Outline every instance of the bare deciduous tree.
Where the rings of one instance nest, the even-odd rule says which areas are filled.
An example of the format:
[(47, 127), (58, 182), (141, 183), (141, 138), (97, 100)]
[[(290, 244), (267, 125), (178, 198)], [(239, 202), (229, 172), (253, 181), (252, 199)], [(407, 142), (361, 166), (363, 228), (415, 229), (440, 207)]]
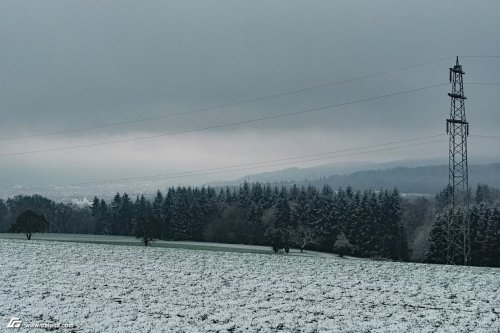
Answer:
[(292, 241), (300, 248), (302, 254), (303, 251), (308, 245), (317, 243), (317, 239), (313, 229), (305, 226), (300, 225), (296, 228), (298, 229), (293, 233), (292, 237)]

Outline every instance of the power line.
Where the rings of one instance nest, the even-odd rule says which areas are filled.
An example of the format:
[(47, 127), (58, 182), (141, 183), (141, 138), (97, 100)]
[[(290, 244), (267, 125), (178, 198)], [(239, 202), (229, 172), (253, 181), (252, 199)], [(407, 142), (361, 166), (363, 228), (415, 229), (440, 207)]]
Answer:
[[(356, 77), (349, 79), (331, 82), (314, 86), (285, 92), (271, 95), (224, 104), (217, 105), (183, 112), (173, 113), (165, 115), (153, 117), (149, 117), (127, 121), (124, 121), (73, 129), (46, 132), (22, 136), (6, 137), (0, 138), (0, 141), (7, 141), (32, 138), (57, 135), (71, 133), (83, 132), (103, 128), (121, 126), (131, 124), (180, 116), (224, 108), (261, 101), (305, 92), (331, 86), (338, 85), (355, 81), (392, 73), (413, 68), (421, 67), (426, 65), (443, 61), (453, 58), (454, 57), (445, 57), (425, 62), (401, 67), (394, 69)], [(500, 56), (461, 56), (464, 58), (500, 58)], [(500, 83), (465, 83), (468, 85), (500, 85)]]
[(0, 141), (14, 140), (31, 138), (63, 134), (88, 131), (96, 129), (126, 125), (136, 123), (175, 117), (218, 109), (231, 107), (239, 105), (251, 103), (291, 95), (342, 84), (392, 73), (413, 68), (421, 67), (427, 65), (447, 60), (453, 57), (445, 57), (425, 62), (401, 67), (385, 71), (359, 76), (352, 78), (338, 81), (334, 81), (318, 85), (265, 96), (224, 104), (197, 109), (183, 112), (173, 113), (165, 115), (153, 117), (148, 117), (134, 120), (118, 122), (67, 130), (55, 131), (22, 136), (8, 137), (0, 138)]
[[(446, 141), (440, 140), (436, 140), (425, 142), (381, 149), (327, 157), (302, 160), (302, 161), (260, 165), (258, 166), (252, 166), (258, 164), (271, 163), (295, 159), (300, 159), (312, 156), (318, 156), (337, 153), (370, 148), (381, 146), (408, 142), (445, 136), (443, 133), (439, 135), (435, 135), (391, 142), (374, 145), (351, 148), (335, 151), (286, 158), (268, 161), (250, 163), (213, 168), (174, 173), (156, 175), (141, 177), (136, 177), (108, 180), (61, 185), (55, 185), (56, 187), (71, 186), (100, 185), (104, 184), (119, 183), (134, 181), (141, 181), (180, 178), (184, 177), (206, 175), (215, 173), (240, 171), (293, 164), (294, 163), (304, 163), (313, 161), (324, 160), (367, 154), (384, 151), (399, 149), (436, 143), (443, 143)], [(478, 138), (491, 138), (500, 139), (500, 136), (495, 137), (487, 136), (479, 136)], [(142, 193), (146, 195), (153, 195), (156, 193)]]
[[(334, 159), (336, 158), (353, 156), (367, 154), (384, 151), (393, 150), (399, 149), (436, 143), (442, 143), (447, 142), (442, 140), (434, 140), (432, 141), (424, 142), (420, 143), (401, 146), (374, 150), (370, 151), (347, 154), (316, 159), (300, 161), (294, 163), (302, 163), (320, 160)], [(291, 162), (287, 163), (283, 163), (270, 165), (237, 169), (226, 171), (224, 170), (211, 172), (201, 173), (196, 173), (175, 175), (164, 177), (158, 177), (159, 179), (164, 178), (166, 179), (177, 178), (192, 176), (197, 176), (210, 174), (224, 172), (244, 171), (244, 170), (261, 168), (273, 166), (285, 165), (290, 164), (295, 162)], [(446, 136), (444, 135), (435, 135), (431, 136), (412, 139), (404, 140), (399, 141), (402, 142), (427, 138)], [(140, 194), (148, 196), (156, 195), (156, 192), (146, 192)], [(376, 146), (384, 145), (385, 144), (373, 145)], [(497, 136), (496, 139), (500, 139), (500, 136)], [(154, 179), (144, 179), (147, 180), (155, 180)], [(86, 183), (81, 183), (82, 185), (86, 185)], [(143, 179), (138, 179), (139, 182)], [(355, 148), (351, 148), (354, 150)]]
[(490, 135), (470, 135), (471, 138), (488, 139), (500, 139), (500, 136)]
[[(348, 148), (340, 150), (324, 152), (272, 160), (240, 164), (211, 168), (187, 171), (146, 176), (103, 180), (96, 181), (67, 184), (49, 185), (53, 187), (68, 187), (75, 186), (98, 185), (129, 182), (136, 181), (143, 181), (159, 179), (179, 178), (191, 176), (203, 175), (224, 172), (231, 172), (252, 169), (264, 168), (272, 166), (286, 165), (296, 163), (304, 163), (318, 160), (319, 159), (308, 159), (296, 162), (291, 162), (275, 164), (267, 164), (272, 163), (325, 155), (352, 151), (372, 148), (389, 145), (441, 137), (445, 136), (445, 134), (439, 134), (414, 138), (383, 143), (379, 144)], [(435, 140), (433, 141), (388, 148), (337, 156), (326, 157), (319, 160), (325, 160), (350, 156), (368, 154), (387, 150), (391, 150), (442, 142), (446, 142), (441, 140)], [(500, 139), (500, 136), (493, 136), (471, 135), (472, 138)], [(33, 187), (36, 188), (46, 188), (44, 187)]]
[(405, 94), (417, 92), (447, 85), (447, 82), (414, 89), (413, 89), (361, 99), (352, 101), (320, 107), (304, 110), (263, 117), (252, 119), (233, 122), (200, 128), (176, 131), (146, 136), (95, 143), (91, 144), (77, 145), (38, 150), (0, 154), (0, 157), (15, 156), (58, 151), (87, 148), (92, 147), (127, 142), (137, 141), (176, 135), (196, 132), (217, 129), (227, 127), (236, 126), (268, 120), (303, 114), (331, 109), (354, 104), (377, 100)]
[[(442, 140), (434, 140), (432, 141), (426, 142), (407, 145), (380, 149), (364, 152), (360, 152), (340, 155), (328, 157), (318, 158), (295, 162), (293, 163), (304, 163), (308, 162), (326, 160), (361, 155), (366, 154), (399, 149), (417, 146), (421, 146), (429, 144), (440, 143), (446, 142)], [(282, 163), (267, 165), (266, 166), (248, 167), (230, 170), (229, 171), (225, 170), (209, 172), (201, 173), (196, 173), (177, 176), (163, 177), (164, 179), (177, 178), (192, 176), (200, 176), (210, 174), (225, 172), (243, 171), (247, 170), (256, 169), (267, 167), (287, 165), (291, 163), (289, 162), (287, 163)]]
[[(86, 182), (62, 185), (54, 185), (57, 187), (68, 186), (98, 185), (102, 184), (119, 183), (134, 181), (143, 181), (167, 178), (175, 178), (202, 175), (214, 173), (239, 171), (260, 168), (285, 165), (295, 163), (301, 163), (351, 156), (371, 153), (404, 148), (423, 145), (444, 141), (440, 140), (435, 140), (428, 142), (423, 142), (393, 147), (384, 148), (341, 155), (321, 157), (320, 156), (349, 152), (404, 143), (436, 138), (446, 136), (443, 134), (434, 135), (395, 141), (372, 145), (368, 145), (357, 147), (348, 148), (340, 150), (290, 157), (279, 159), (257, 162), (239, 164), (219, 167), (181, 172), (161, 174), (139, 177), (134, 177)], [(290, 161), (292, 160), (302, 160), (300, 161)]]
[[(500, 55), (467, 55), (465, 56), (459, 56), (459, 58), (500, 58)], [(454, 58), (453, 56), (452, 58)]]
[(500, 82), (472, 82), (470, 83), (464, 82), (465, 85), (493, 85), (491, 86), (496, 85), (500, 85)]

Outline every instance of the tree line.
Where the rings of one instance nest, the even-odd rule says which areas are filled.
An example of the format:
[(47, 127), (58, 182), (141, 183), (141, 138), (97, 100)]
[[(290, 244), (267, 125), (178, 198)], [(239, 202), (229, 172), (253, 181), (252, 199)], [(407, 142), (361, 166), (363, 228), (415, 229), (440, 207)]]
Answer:
[[(170, 188), (164, 193), (159, 191), (150, 199), (142, 195), (132, 198), (126, 193), (118, 193), (109, 201), (95, 197), (90, 207), (81, 207), (70, 204), (56, 203), (39, 195), (29, 196), (17, 196), (0, 202), (0, 232), (10, 231), (24, 211), (31, 210), (43, 216), (47, 221), (45, 230), (49, 232), (136, 236), (146, 244), (155, 239), (186, 241), (206, 241), (270, 246), (276, 251), (288, 252), (292, 246), (301, 250), (308, 249), (362, 257), (382, 258), (443, 263), (443, 258), (439, 251), (443, 248), (438, 225), (447, 214), (445, 190), (433, 198), (405, 199), (396, 191), (355, 191), (349, 187), (336, 190), (327, 185), (320, 189), (312, 186), (300, 186), (280, 187), (267, 184), (245, 182), (239, 188), (183, 187)], [(470, 210), (472, 224), (472, 265), (500, 266), (498, 249), (500, 248), (498, 200), (499, 192), (481, 184), (476, 191), (475, 204)]]
[(139, 196), (133, 202), (127, 194), (121, 195), (117, 193), (110, 203), (95, 197), (91, 207), (91, 214), (95, 220), (95, 232), (99, 234), (128, 235), (142, 236), (147, 233), (153, 238), (169, 240), (183, 240), (239, 243), (255, 245), (271, 245), (276, 252), (280, 250), (289, 251), (290, 247), (309, 248), (330, 252), (338, 250), (345, 254), (367, 257), (383, 257), (395, 259), (408, 259), (407, 243), (401, 221), (401, 197), (397, 191), (366, 192), (355, 192), (350, 188), (333, 191), (329, 185), (319, 191), (314, 187), (302, 187), (280, 188), (258, 183), (252, 184), (245, 183), (238, 189), (223, 189), (218, 192), (212, 188), (196, 188), (186, 187), (170, 188), (165, 195), (159, 191), (151, 201)]
[(473, 203), (468, 209), (464, 207), (454, 212), (449, 206), (451, 193), (449, 188), (445, 189), (436, 196), (436, 201), (439, 208), (438, 212), (435, 216), (433, 227), (429, 238), (426, 256), (427, 261), (433, 263), (446, 263), (448, 254), (447, 252), (448, 234), (447, 224), (450, 219), (456, 219), (460, 221), (467, 219), (470, 226), (470, 264), (478, 266), (489, 266), (500, 267), (500, 208), (498, 202), (500, 195), (499, 191), (480, 184), (477, 187)]

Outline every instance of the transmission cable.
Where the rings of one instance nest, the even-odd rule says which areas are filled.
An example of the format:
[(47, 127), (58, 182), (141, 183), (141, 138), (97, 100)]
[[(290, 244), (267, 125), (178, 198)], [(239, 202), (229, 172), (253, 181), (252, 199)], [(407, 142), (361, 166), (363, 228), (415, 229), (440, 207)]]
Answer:
[[(221, 172), (228, 172), (282, 165), (294, 163), (301, 163), (327, 159), (370, 153), (416, 146), (445, 141), (439, 140), (433, 140), (433, 141), (379, 149), (363, 152), (359, 152), (352, 154), (322, 157), (321, 156), (367, 149), (391, 145), (442, 137), (446, 134), (440, 134), (395, 141), (372, 145), (367, 145), (358, 147), (354, 147), (338, 150), (298, 156), (284, 158), (265, 161), (239, 164), (232, 165), (213, 168), (195, 170), (146, 176), (115, 179), (59, 185), (53, 185), (57, 187), (70, 186), (95, 185), (135, 181), (139, 181), (154, 180), (160, 178), (169, 178), (184, 177), (192, 175), (200, 175)], [(303, 161), (289, 161), (299, 159)]]
[(15, 140), (71, 133), (88, 131), (96, 129), (126, 125), (136, 123), (175, 117), (218, 109), (231, 107), (239, 105), (252, 103), (275, 98), (292, 95), (314, 90), (342, 84), (392, 73), (413, 68), (420, 67), (450, 59), (454, 57), (445, 57), (425, 62), (401, 67), (385, 71), (359, 76), (353, 78), (337, 81), (330, 82), (314, 86), (255, 98), (243, 100), (235, 102), (213, 106), (182, 112), (174, 113), (153, 117), (148, 117), (134, 120), (124, 121), (73, 129), (40, 133), (22, 136), (8, 137), (0, 138), (0, 141)]
[(102, 142), (90, 144), (77, 145), (53, 148), (20, 152), (0, 154), (0, 157), (14, 156), (67, 150), (78, 149), (127, 142), (137, 141), (182, 134), (197, 132), (242, 125), (291, 116), (337, 108), (344, 106), (371, 101), (382, 99), (405, 94), (417, 92), (447, 85), (449, 83), (441, 83), (434, 85), (413, 89), (367, 98), (320, 107), (304, 110), (257, 118), (204, 127), (163, 133), (139, 137)]

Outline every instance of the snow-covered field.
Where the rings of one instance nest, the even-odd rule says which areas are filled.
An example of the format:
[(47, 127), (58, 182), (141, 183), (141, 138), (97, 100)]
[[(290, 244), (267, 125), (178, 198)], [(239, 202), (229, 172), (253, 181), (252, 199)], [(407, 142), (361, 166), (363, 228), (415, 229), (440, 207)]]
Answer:
[[(264, 253), (269, 254), (273, 253), (272, 248), (268, 246), (247, 245), (241, 244), (216, 243), (189, 241), (176, 241), (154, 240), (150, 246), (155, 247), (178, 248), (197, 250), (207, 250), (233, 252), (258, 253)], [(69, 242), (79, 242), (105, 244), (122, 245), (130, 245), (143, 246), (142, 240), (129, 236), (102, 235), (80, 234), (46, 233), (34, 233), (31, 240), (43, 240)], [(310, 256), (331, 257), (335, 254), (313, 251), (305, 251), (302, 254), (299, 249), (291, 248), (289, 255), (300, 256)], [(0, 239), (26, 239), (26, 235), (19, 233), (0, 233)]]
[(32, 240), (0, 239), (0, 332), (16, 331), (5, 326), (13, 316), (23, 321), (20, 331), (38, 332), (46, 330), (27, 328), (27, 324), (44, 323), (75, 324), (76, 328), (59, 328), (60, 332), (363, 332), (500, 332), (500, 269), (411, 264), (345, 259), (334, 257), (310, 257), (194, 250)]

